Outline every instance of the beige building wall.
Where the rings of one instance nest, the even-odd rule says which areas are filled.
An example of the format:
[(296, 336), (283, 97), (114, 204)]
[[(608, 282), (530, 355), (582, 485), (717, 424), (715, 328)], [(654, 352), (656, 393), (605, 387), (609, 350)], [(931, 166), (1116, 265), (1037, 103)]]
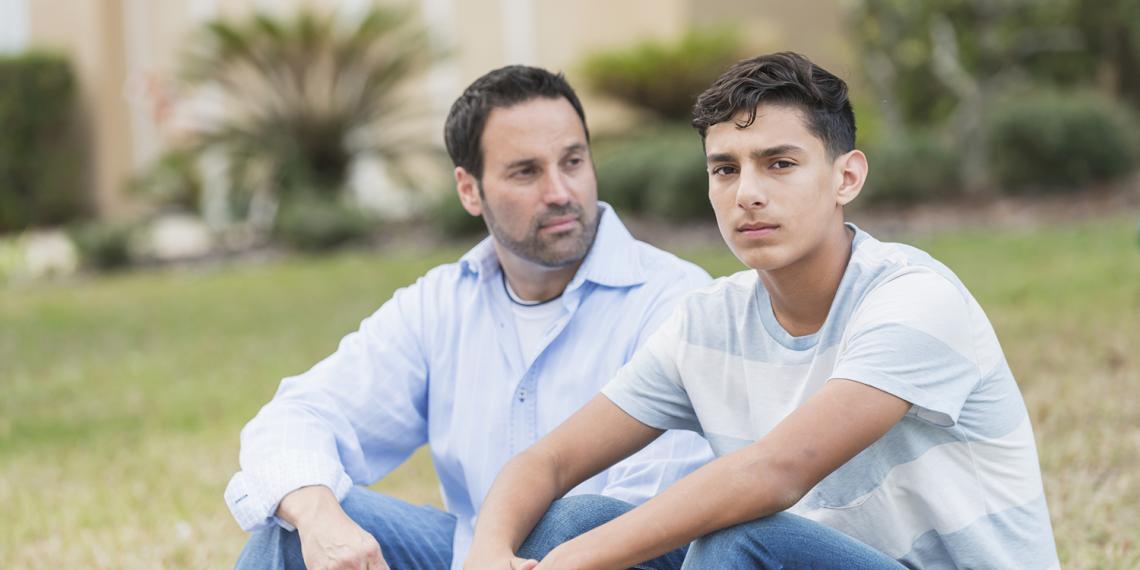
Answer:
[[(574, 2), (555, 0), (250, 0), (7, 0), (24, 2), (27, 13), (27, 47), (58, 50), (70, 56), (75, 64), (92, 149), (90, 181), (99, 212), (113, 216), (129, 211), (129, 198), (122, 193), (127, 180), (159, 155), (168, 136), (163, 102), (176, 95), (169, 90), (181, 57), (198, 25), (211, 17), (239, 18), (258, 10), (284, 14), (303, 6), (340, 10), (348, 16), (373, 4), (408, 5), (417, 10), (440, 46), (447, 48), (452, 57), (424, 75), (421, 87), (436, 119), (430, 128), (439, 133), (448, 106), (466, 84), (492, 68), (515, 63), (532, 64), (566, 72), (574, 82), (578, 64), (586, 54), (652, 38), (667, 39), (690, 27), (733, 23), (743, 26), (749, 43), (759, 49), (797, 49), (842, 73), (849, 71), (838, 0), (806, 0), (796, 3), (761, 0), (581, 0)], [(595, 131), (621, 122), (622, 112), (608, 102), (583, 94)]]

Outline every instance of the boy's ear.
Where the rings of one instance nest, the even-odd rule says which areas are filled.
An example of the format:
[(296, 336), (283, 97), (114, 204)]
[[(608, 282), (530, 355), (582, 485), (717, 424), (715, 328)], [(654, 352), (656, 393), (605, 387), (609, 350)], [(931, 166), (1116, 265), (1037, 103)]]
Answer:
[(836, 168), (839, 179), (836, 198), (838, 206), (844, 206), (851, 202), (860, 194), (868, 173), (868, 163), (866, 155), (857, 149), (836, 158)]
[(467, 212), (473, 216), (482, 216), (482, 202), (479, 189), (479, 181), (470, 173), (461, 167), (456, 167), (454, 173), (457, 192), (462, 205)]

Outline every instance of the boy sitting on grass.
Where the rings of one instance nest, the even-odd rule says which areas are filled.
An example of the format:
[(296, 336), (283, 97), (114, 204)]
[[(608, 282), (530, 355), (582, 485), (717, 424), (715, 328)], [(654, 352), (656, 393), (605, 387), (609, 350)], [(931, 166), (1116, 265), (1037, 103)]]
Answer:
[[(844, 220), (843, 207), (858, 196), (868, 172), (867, 157), (854, 147), (855, 124), (845, 82), (795, 53), (778, 53), (736, 63), (697, 99), (692, 123), (704, 140), (709, 174), (709, 195), (724, 241), (749, 269), (695, 292), (597, 396), (552, 433), (513, 459), (501, 472), (482, 506), (468, 568), (674, 568), (680, 560), (666, 553), (691, 542), (683, 565), (693, 568), (1049, 568), (1059, 566), (1028, 413), (987, 316), (951, 270), (914, 247), (879, 241)], [(555, 500), (589, 477), (647, 445), (670, 428), (703, 433), (719, 457), (638, 508), (599, 496)], [(591, 530), (575, 524), (587, 513), (611, 512), (611, 521)]]

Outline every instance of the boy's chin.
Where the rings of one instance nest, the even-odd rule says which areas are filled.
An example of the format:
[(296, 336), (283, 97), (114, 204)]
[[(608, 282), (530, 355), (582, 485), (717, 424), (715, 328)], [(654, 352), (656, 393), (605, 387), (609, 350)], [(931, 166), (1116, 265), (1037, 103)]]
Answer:
[(734, 254), (743, 264), (753, 270), (766, 272), (778, 270), (788, 265), (788, 260), (786, 255), (781, 255), (777, 248), (773, 247), (759, 248), (754, 247), (750, 248), (732, 248)]

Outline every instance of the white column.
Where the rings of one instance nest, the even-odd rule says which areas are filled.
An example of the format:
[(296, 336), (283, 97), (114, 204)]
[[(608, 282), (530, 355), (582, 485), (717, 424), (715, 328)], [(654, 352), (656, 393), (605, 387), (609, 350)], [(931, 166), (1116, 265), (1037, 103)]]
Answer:
[(503, 32), (503, 48), (506, 64), (517, 64), (536, 65), (538, 56), (537, 25), (535, 14), (534, 0), (501, 0), (500, 4)]
[[(198, 165), (202, 180), (203, 192), (199, 206), (201, 215), (209, 227), (216, 231), (223, 230), (232, 223), (228, 204), (230, 183), (228, 157), (218, 149), (209, 149), (201, 156)], [(193, 0), (191, 7), (191, 16), (197, 25), (218, 17), (218, 0)], [(195, 95), (209, 101), (203, 105), (195, 105), (199, 109), (207, 107), (212, 110), (223, 105), (220, 94), (215, 88)]]
[(133, 167), (137, 171), (147, 167), (160, 153), (160, 143), (158, 129), (153, 112), (158, 88), (150, 55), (151, 49), (149, 0), (125, 0), (123, 7), (123, 22), (127, 78), (123, 89), (130, 111)]
[(0, 0), (0, 53), (13, 53), (21, 51), (27, 47), (28, 23), (28, 16), (26, 0)]

